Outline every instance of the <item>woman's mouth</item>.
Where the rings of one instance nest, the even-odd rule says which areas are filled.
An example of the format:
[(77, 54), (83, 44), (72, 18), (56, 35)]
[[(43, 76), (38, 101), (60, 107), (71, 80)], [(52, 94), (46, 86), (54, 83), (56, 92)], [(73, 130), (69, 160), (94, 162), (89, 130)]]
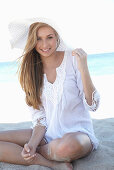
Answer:
[(43, 52), (47, 52), (51, 49), (49, 48), (47, 49), (41, 49)]

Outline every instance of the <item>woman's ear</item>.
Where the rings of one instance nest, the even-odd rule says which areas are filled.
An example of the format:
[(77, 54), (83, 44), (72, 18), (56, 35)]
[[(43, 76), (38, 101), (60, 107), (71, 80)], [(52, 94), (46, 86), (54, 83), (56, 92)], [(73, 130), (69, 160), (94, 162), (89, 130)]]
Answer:
[(60, 43), (60, 39), (58, 37), (57, 39), (57, 49), (59, 47)]

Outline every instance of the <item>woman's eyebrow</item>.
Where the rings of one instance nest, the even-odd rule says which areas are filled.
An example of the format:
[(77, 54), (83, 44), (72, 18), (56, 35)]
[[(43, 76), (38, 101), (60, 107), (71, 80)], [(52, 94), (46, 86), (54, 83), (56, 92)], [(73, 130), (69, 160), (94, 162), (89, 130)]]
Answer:
[(54, 34), (48, 34), (50, 35), (46, 35), (49, 36)]
[[(48, 35), (47, 36), (47, 37), (53, 35), (55, 34), (50, 34)], [(40, 38), (42, 36), (37, 36)]]

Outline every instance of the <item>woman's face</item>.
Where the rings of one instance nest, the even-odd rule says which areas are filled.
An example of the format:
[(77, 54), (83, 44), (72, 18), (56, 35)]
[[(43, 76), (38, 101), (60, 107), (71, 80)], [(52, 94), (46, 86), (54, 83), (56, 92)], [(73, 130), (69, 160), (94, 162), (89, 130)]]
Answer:
[(54, 52), (56, 51), (57, 45), (57, 38), (55, 34), (53, 29), (51, 27), (45, 26), (43, 27), (42, 27), (38, 30), (37, 35), (37, 43), (35, 48), (38, 53), (42, 56), (48, 57), (49, 56)]

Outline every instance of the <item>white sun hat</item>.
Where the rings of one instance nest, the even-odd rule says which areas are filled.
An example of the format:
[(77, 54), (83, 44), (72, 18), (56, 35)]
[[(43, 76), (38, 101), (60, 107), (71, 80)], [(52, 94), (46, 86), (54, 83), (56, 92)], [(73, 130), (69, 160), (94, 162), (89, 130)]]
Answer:
[(29, 31), (29, 29), (30, 25), (36, 22), (40, 22), (45, 23), (49, 25), (55, 29), (59, 35), (60, 37), (60, 44), (58, 48), (57, 47), (57, 51), (62, 51), (67, 50), (69, 49), (65, 43), (63, 41), (60, 35), (61, 33), (60, 28), (58, 28), (58, 26), (54, 24), (55, 23), (51, 20), (46, 18), (28, 18), (26, 19), (19, 19), (13, 20), (13, 21), (9, 23), (8, 27), (11, 38), (10, 40), (11, 48), (17, 48), (25, 50), (24, 49), (26, 44)]

